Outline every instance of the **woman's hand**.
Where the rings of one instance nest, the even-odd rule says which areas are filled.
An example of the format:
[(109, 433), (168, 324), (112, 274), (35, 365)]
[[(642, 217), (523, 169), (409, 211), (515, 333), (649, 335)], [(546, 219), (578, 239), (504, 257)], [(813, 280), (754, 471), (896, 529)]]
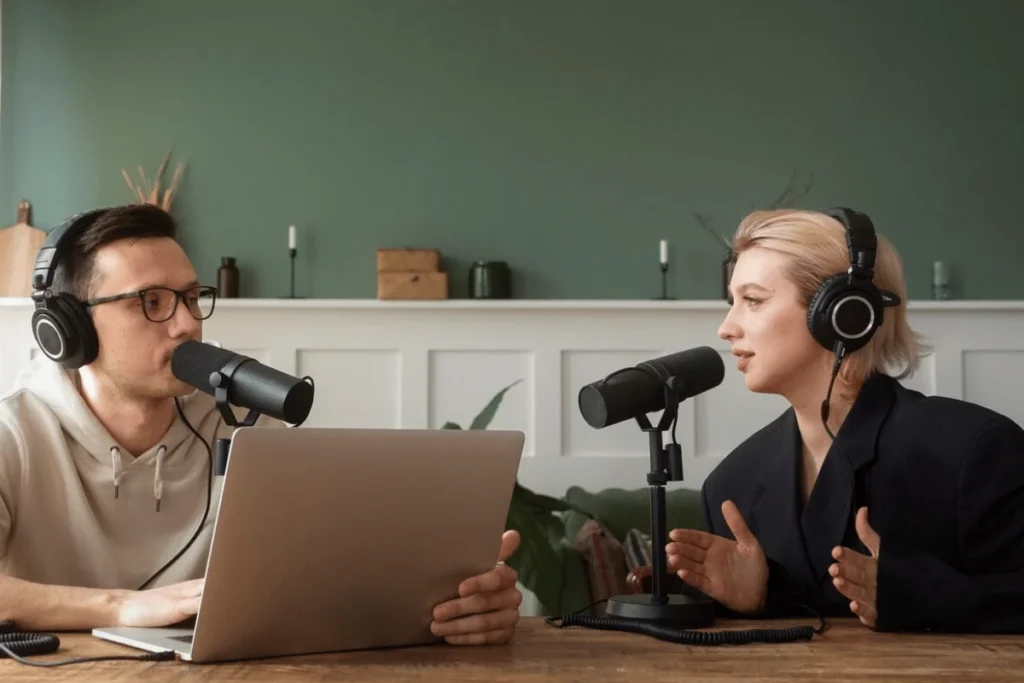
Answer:
[(746, 525), (738, 509), (732, 501), (725, 501), (722, 506), (723, 516), (736, 541), (697, 530), (677, 529), (670, 531), (671, 542), (666, 547), (669, 569), (676, 571), (680, 578), (731, 610), (742, 613), (755, 613), (764, 608), (767, 592), (768, 568), (765, 556), (758, 542)]
[(850, 609), (864, 625), (874, 629), (877, 622), (877, 587), (878, 559), (880, 548), (880, 537), (868, 523), (867, 508), (862, 507), (858, 510), (855, 527), (859, 537), (872, 555), (868, 556), (846, 547), (838, 546), (833, 549), (832, 557), (837, 561), (830, 568), (830, 574), (838, 591), (851, 600)]

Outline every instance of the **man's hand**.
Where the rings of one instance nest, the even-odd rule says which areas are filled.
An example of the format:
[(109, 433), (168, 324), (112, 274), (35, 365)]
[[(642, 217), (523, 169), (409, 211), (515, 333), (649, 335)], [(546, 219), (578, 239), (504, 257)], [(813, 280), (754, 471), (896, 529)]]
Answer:
[(204, 584), (204, 579), (196, 579), (159, 588), (140, 591), (126, 591), (118, 595), (117, 625), (135, 627), (164, 627), (183, 621), (197, 614)]
[(480, 644), (499, 644), (509, 642), (519, 618), (518, 608), (522, 601), (522, 595), (516, 586), (517, 573), (503, 562), (514, 553), (521, 541), (517, 531), (507, 531), (503, 534), (497, 567), (487, 572), (463, 581), (458, 588), (459, 598), (437, 605), (433, 612), (432, 633), (437, 636), (443, 636), (448, 643), (457, 645)]
[(864, 625), (874, 628), (877, 620), (877, 607), (876, 603), (878, 559), (880, 547), (880, 537), (868, 523), (867, 507), (863, 507), (858, 510), (856, 518), (856, 530), (860, 539), (871, 553), (870, 557), (840, 545), (833, 549), (832, 556), (837, 562), (832, 564), (829, 571), (837, 590), (851, 600), (850, 607)]
[(762, 610), (766, 600), (768, 568), (764, 553), (755, 537), (749, 530), (734, 502), (728, 500), (722, 504), (723, 516), (733, 534), (735, 541), (697, 530), (685, 529), (673, 529), (669, 535), (671, 541), (666, 548), (669, 569), (675, 570), (681, 579), (702, 591), (708, 596), (736, 612), (753, 613)]

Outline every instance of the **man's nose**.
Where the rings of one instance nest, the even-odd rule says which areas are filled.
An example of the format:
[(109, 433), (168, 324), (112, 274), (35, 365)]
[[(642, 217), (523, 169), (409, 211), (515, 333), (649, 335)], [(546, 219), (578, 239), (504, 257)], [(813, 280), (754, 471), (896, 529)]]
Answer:
[(198, 330), (199, 322), (192, 315), (185, 301), (179, 299), (177, 303), (177, 307), (170, 321), (170, 325), (172, 336), (194, 336)]

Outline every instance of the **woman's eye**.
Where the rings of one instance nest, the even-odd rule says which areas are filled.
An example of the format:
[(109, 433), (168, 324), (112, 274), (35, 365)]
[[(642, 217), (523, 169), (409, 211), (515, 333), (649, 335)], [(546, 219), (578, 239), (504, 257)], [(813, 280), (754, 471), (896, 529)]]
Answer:
[(749, 305), (756, 305), (761, 302), (760, 301), (760, 300), (753, 297), (748, 296), (744, 296), (744, 301)]

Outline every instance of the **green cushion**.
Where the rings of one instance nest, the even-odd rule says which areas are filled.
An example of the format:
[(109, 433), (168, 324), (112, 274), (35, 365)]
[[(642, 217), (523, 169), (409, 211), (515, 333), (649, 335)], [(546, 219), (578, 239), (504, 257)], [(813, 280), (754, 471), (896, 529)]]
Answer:
[[(611, 488), (594, 493), (574, 485), (568, 489), (565, 496), (566, 501), (596, 518), (621, 542), (633, 527), (650, 534), (651, 518), (650, 488), (628, 489)], [(666, 489), (666, 518), (668, 529), (683, 528), (704, 529), (699, 490), (683, 488)], [(571, 510), (563, 513), (567, 539), (572, 542), (587, 519), (585, 515)]]

